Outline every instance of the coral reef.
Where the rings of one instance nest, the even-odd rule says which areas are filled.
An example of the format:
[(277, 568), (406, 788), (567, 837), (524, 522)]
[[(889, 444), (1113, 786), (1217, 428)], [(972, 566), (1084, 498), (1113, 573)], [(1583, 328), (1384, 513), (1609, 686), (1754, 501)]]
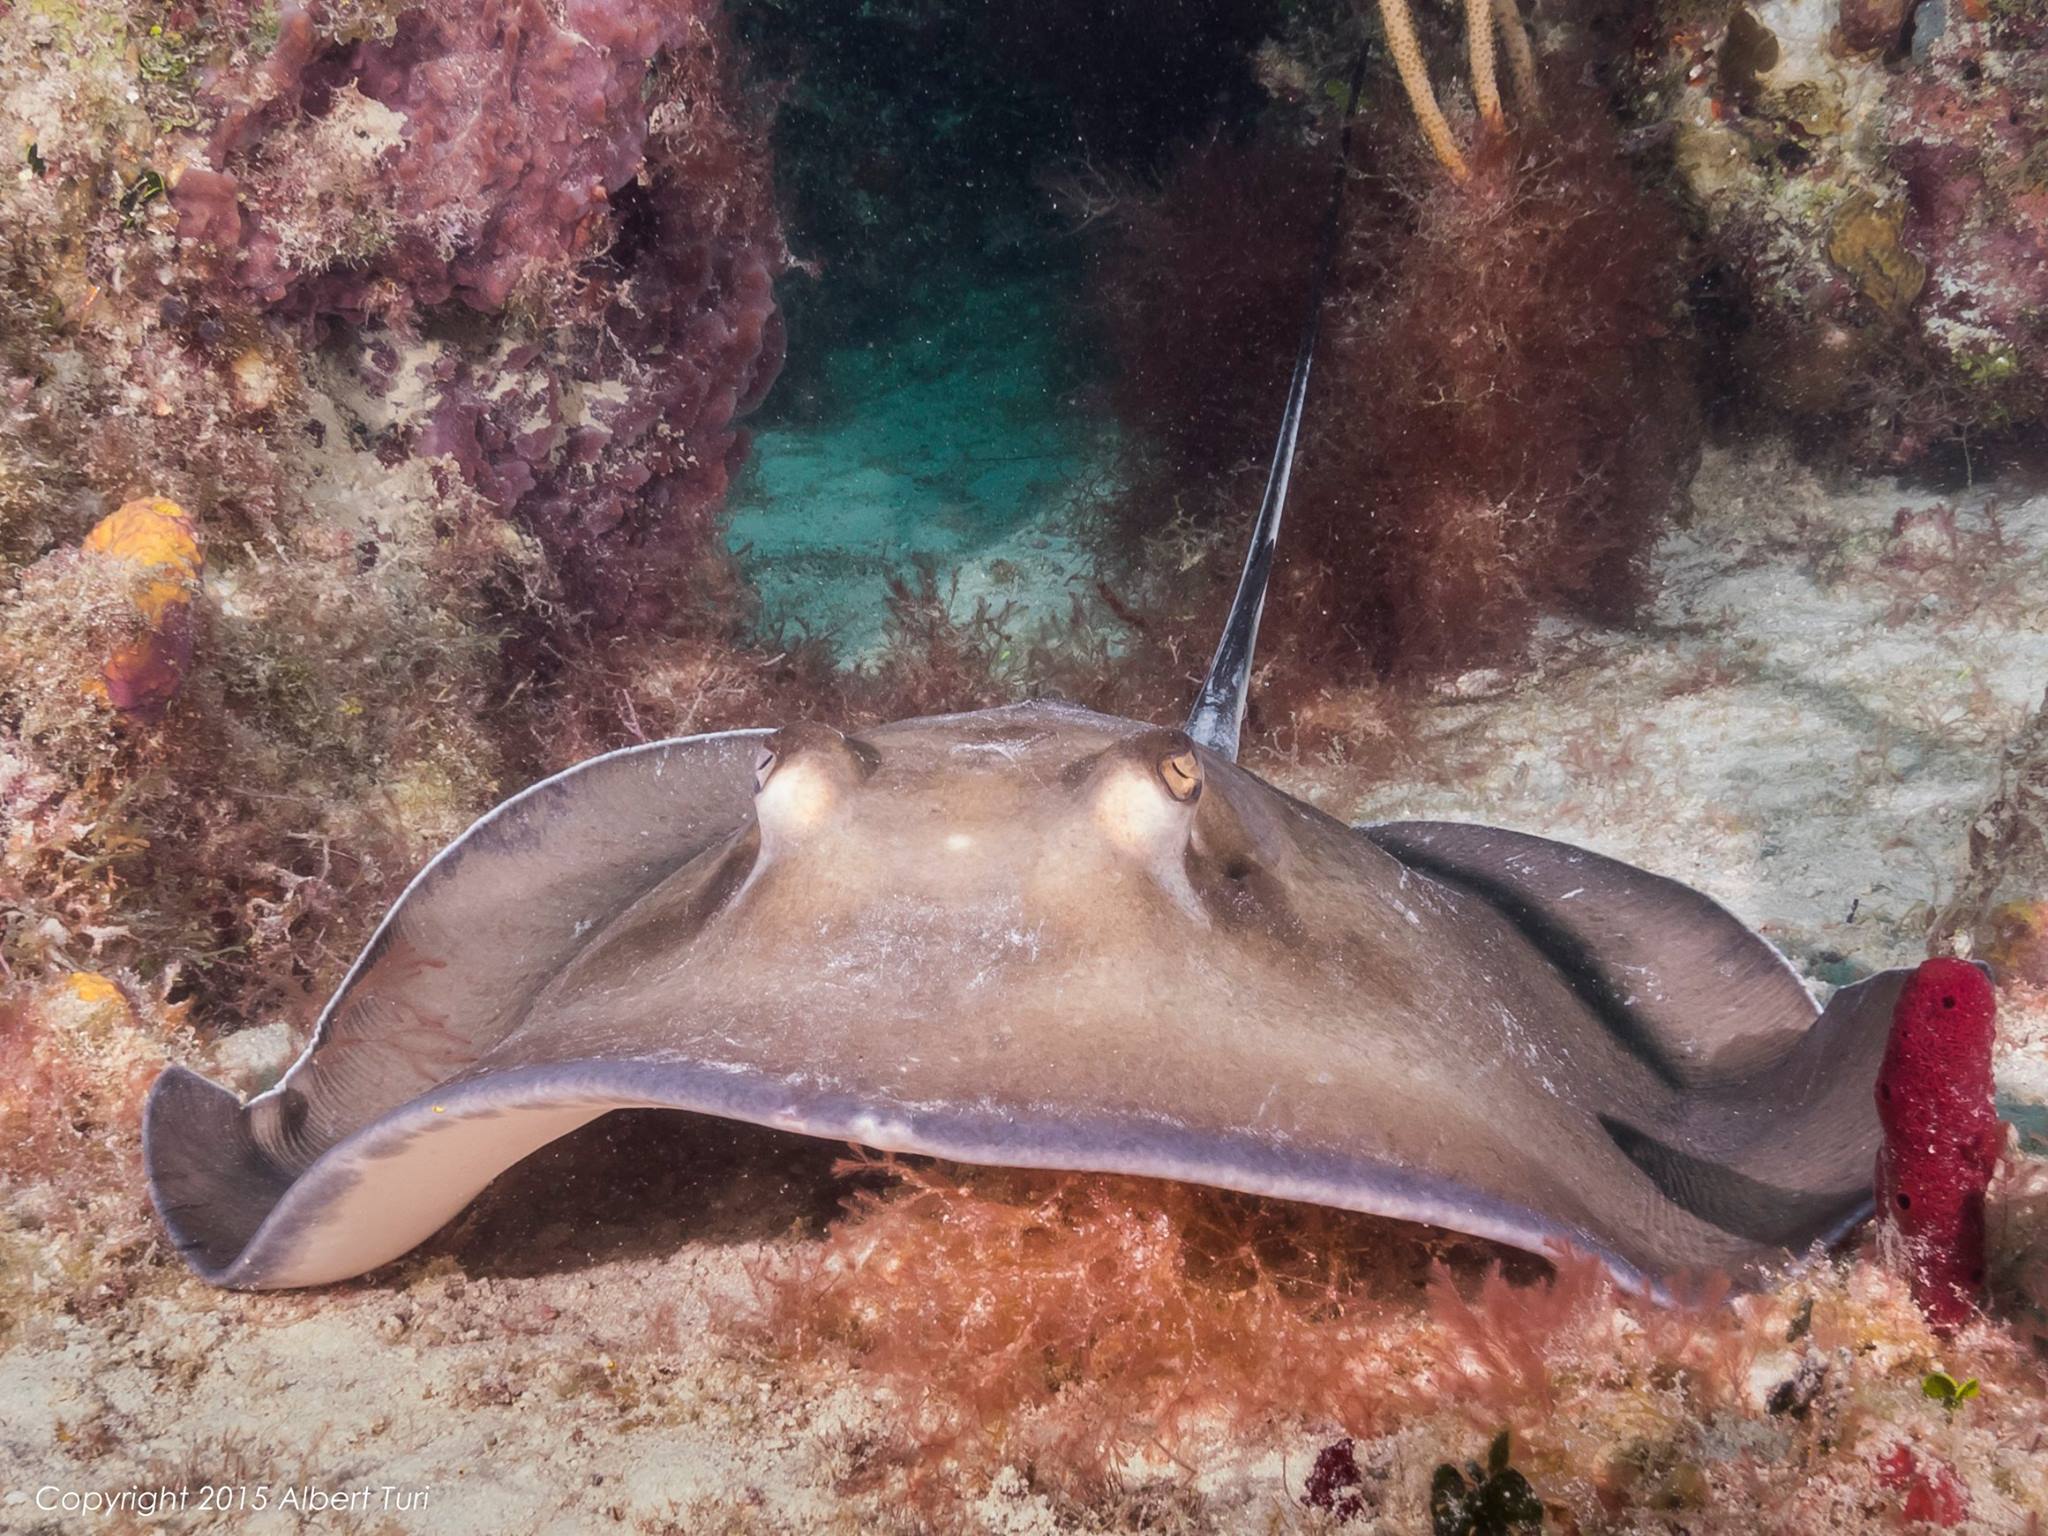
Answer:
[[(359, 934), (358, 906), (376, 904), (495, 790), (506, 751), (490, 734), (497, 651), (482, 583), (511, 565), (486, 513), (452, 497), (428, 513), (437, 481), (422, 469), (417, 479), (379, 473), (386, 491), (357, 499), (366, 479), (320, 486), (298, 518), (270, 525), (263, 544), (212, 545), (208, 578), (190, 603), (191, 669), (158, 720), (143, 719), (88, 683), (101, 658), (136, 644), (132, 574), (118, 561), (61, 547), (19, 572), (0, 609), (0, 798), (7, 924), (0, 955), (10, 967), (131, 966), (206, 1001), (209, 1026), (229, 1029), (277, 1009), (304, 1010)], [(300, 459), (311, 476), (335, 474), (333, 458)]]
[(1647, 115), (1670, 125), (1677, 176), (1693, 207), (1721, 290), (1712, 301), (1730, 335), (1732, 411), (1750, 421), (1797, 432), (1836, 461), (1949, 461), (1961, 466), (2036, 426), (2048, 401), (2048, 335), (2041, 319), (2048, 296), (2048, 198), (2043, 192), (2044, 21), (2027, 6), (1854, 0), (1759, 0), (1702, 18), (1699, 7), (1673, 0), (1648, 56), (1656, 61), (1644, 93)]
[(0, 459), (0, 793), (7, 917), (0, 961), (17, 970), (127, 967), (201, 1007), (209, 1033), (284, 1015), (302, 1024), (396, 884), (499, 792), (544, 765), (562, 712), (607, 670), (605, 637), (623, 625), (715, 668), (744, 613), (713, 524), (745, 437), (740, 421), (775, 376), (780, 346), (772, 281), (784, 258), (769, 185), (765, 116), (737, 92), (738, 63), (715, 7), (593, 3), (557, 9), (506, 3), (446, 14), (407, 4), (262, 8), (35, 7), (0, 39), (0, 101), (25, 162), (4, 184), (4, 447)]
[(28, 6), (0, 30), (0, 114), (21, 159), (0, 185), (0, 1131), (0, 1330), (38, 1316), (93, 1315), (166, 1281), (136, 1162), (141, 1092), (169, 1054), (211, 1063), (246, 1090), (271, 1082), (379, 914), (413, 870), (507, 789), (538, 775), (609, 668), (616, 625), (678, 666), (786, 682), (725, 641), (744, 614), (712, 529), (727, 474), (745, 448), (740, 420), (774, 376), (780, 352), (772, 280), (783, 259), (759, 102), (742, 97), (716, 5), (493, 5), (452, 12), (381, 3), (299, 7)]
[[(742, 1138), (714, 1155), (609, 1121), (536, 1159), (412, 1262), (318, 1297), (222, 1296), (192, 1283), (164, 1252), (136, 1168), (140, 1095), (168, 1057), (266, 1087), (398, 886), (479, 809), (545, 770), (636, 738), (820, 714), (845, 724), (1046, 690), (1162, 721), (1185, 707), (1189, 617), (1229, 580), (1293, 339), (1330, 142), (1326, 96), (1346, 6), (1288, 7), (1262, 64), (1300, 89), (1254, 124), (1244, 57), (1264, 6), (1055, 6), (971, 60), (942, 101), (848, 71), (821, 102), (803, 38), (910, 6), (780, 7), (787, 99), (815, 112), (808, 195), (839, 200), (806, 234), (857, 287), (910, 266), (893, 236), (959, 197), (940, 248), (1031, 255), (1037, 217), (987, 217), (959, 172), (1017, 133), (993, 180), (1053, 191), (1129, 253), (1102, 282), (1137, 470), (1127, 526), (1141, 553), (1057, 637), (1023, 632), (999, 599), (960, 613), (938, 569), (900, 581), (880, 658), (850, 675), (811, 645), (732, 644), (750, 605), (710, 532), (751, 404), (776, 370), (782, 237), (768, 193), (768, 90), (708, 2), (229, 4), (28, 4), (0, 27), (0, 111), (20, 160), (0, 187), (0, 1366), (8, 1459), (78, 1485), (373, 1474), (438, 1479), (449, 1528), (836, 1530), (1427, 1527), (1438, 1467), (1478, 1484), (1498, 1433), (1558, 1528), (1853, 1529), (1928, 1520), (2021, 1531), (2048, 1509), (2037, 1437), (2048, 1321), (2048, 1184), (2038, 1157), (2008, 1157), (1985, 1193), (1987, 1306), (1944, 1337), (1867, 1251), (1792, 1273), (1761, 1295), (1649, 1309), (1571, 1263), (1553, 1275), (1423, 1230), (1162, 1184), (915, 1166), (867, 1167), (853, 1212), (827, 1228), (826, 1149)], [(1675, 237), (1626, 135), (1553, 66), (1541, 123), (1489, 139), (1457, 84), (1439, 102), (1474, 174), (1461, 190), (1423, 157), (1389, 71), (1360, 152), (1285, 576), (1268, 621), (1283, 664), (1261, 683), (1263, 769), (1328, 807), (1468, 815), (1471, 801), (1566, 835), (1659, 823), (1638, 855), (1748, 902), (1814, 974), (1848, 973), (1961, 932), (2002, 968), (2001, 1086), (2021, 1036), (2040, 1042), (2039, 729), (2014, 739), (1947, 921), (1917, 901), (1977, 802), (2037, 633), (2026, 516), (1828, 503), (1788, 465), (1750, 477), (1745, 515), (1687, 529), (1659, 636), (1596, 637), (1607, 658), (1436, 707), (1358, 675), (1310, 699), (1305, 671), (1402, 673), (1510, 653), (1538, 614), (1620, 611), (1692, 426), (1656, 389), (1688, 372)], [(2016, 6), (1954, 12), (1940, 39), (1885, 0), (1852, 0), (1829, 70), (1916, 115), (1860, 147), (1791, 126), (1759, 28), (1791, 38), (1772, 0), (1721, 49), (1722, 13), (1693, 28), (1685, 101), (1744, 139), (1726, 221), (1703, 225), (1751, 327), (1780, 415), (1901, 454), (2026, 417), (2038, 386), (2032, 19)], [(965, 146), (924, 159), (862, 150), (862, 102)], [(131, 560), (120, 512), (156, 497), (185, 509), (190, 539)], [(1125, 187), (1179, 136), (1221, 122), (1154, 200)], [(1439, 87), (1458, 80), (1452, 7), (1414, 14)], [(1795, 226), (1801, 155), (1834, 190)], [(1828, 635), (1809, 656), (1782, 640), (1791, 621)]]
[(1939, 956), (1921, 964), (1900, 994), (1877, 1085), (1877, 1107), (1885, 1138), (1877, 1165), (1876, 1192), (1881, 1219), (1895, 1239), (1916, 1300), (1937, 1332), (1952, 1333), (1969, 1319), (1983, 1298), (1985, 1279), (1985, 1194), (2005, 1147), (2005, 1130), (1992, 1104), (1996, 1000), (1990, 982), (1969, 962)]

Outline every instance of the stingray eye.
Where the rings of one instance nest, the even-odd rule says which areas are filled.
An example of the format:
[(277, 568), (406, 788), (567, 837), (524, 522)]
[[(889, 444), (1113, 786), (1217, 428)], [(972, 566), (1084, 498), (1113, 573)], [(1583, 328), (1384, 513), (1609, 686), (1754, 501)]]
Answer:
[(1127, 738), (1069, 768), (1076, 781), (1091, 785), (1098, 823), (1111, 838), (1129, 848), (1162, 855), (1184, 849), (1190, 834), (1193, 810), (1202, 793), (1204, 774), (1197, 752), (1186, 734), (1176, 730), (1156, 730)]
[(755, 761), (755, 818), (771, 844), (784, 837), (817, 828), (876, 768), (880, 760), (873, 746), (819, 723), (798, 721), (785, 726), (763, 741)]
[(1202, 770), (1194, 752), (1191, 748), (1170, 753), (1159, 760), (1157, 767), (1161, 781), (1174, 800), (1184, 804), (1193, 804), (1199, 797), (1203, 787)]

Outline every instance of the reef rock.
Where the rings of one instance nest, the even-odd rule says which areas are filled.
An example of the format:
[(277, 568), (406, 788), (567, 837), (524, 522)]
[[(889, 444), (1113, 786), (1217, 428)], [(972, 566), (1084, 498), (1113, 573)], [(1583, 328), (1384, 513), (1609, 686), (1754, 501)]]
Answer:
[[(622, 0), (574, 0), (558, 14), (518, 0), (496, 0), (471, 8), (406, 10), (382, 36), (335, 35), (313, 9), (287, 8), (268, 59), (213, 86), (222, 114), (200, 164), (184, 170), (172, 188), (187, 271), (324, 333), (343, 323), (368, 390), (425, 392), (381, 453), (449, 455), (490, 502), (540, 537), (573, 603), (603, 627), (659, 622), (713, 544), (712, 523), (746, 443), (738, 422), (760, 400), (781, 366), (782, 338), (772, 280), (787, 260), (770, 188), (765, 120), (742, 105), (716, 4), (657, 6)], [(421, 378), (419, 336), (428, 329), (446, 338)], [(446, 312), (451, 303), (496, 319), (480, 333)]]
[(2035, 9), (1962, 0), (1753, 0), (1702, 26), (1698, 6), (1669, 4), (1649, 109), (1671, 126), (1675, 166), (1715, 265), (1734, 278), (1737, 377), (1768, 416), (1844, 453), (1911, 462), (1945, 446), (1969, 446), (2040, 416), (2048, 391), (2048, 59), (2048, 20)]

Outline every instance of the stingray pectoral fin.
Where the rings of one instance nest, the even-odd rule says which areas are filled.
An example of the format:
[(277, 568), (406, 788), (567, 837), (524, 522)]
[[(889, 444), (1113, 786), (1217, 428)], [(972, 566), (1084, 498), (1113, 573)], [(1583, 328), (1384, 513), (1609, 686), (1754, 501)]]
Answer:
[(1872, 1195), (1868, 1179), (1832, 1190), (1808, 1190), (1785, 1187), (1754, 1178), (1733, 1167), (1696, 1156), (1619, 1119), (1605, 1114), (1596, 1117), (1608, 1136), (1669, 1201), (1716, 1228), (1772, 1249), (1797, 1251), (1815, 1241), (1825, 1241), (1869, 1213)]
[(756, 762), (766, 731), (737, 731), (655, 742), (590, 759), (501, 803), (429, 862), (393, 906), (323, 1012), (307, 1051), (274, 1089), (258, 1098), (248, 1132), (275, 1164), (296, 1170), (381, 1113), (465, 1071), (519, 1023), (532, 996), (621, 911), (694, 859), (726, 845), (751, 823)]
[(201, 1279), (238, 1290), (315, 1286), (355, 1276), (403, 1255), (453, 1217), (497, 1175), (542, 1146), (612, 1109), (640, 1101), (580, 1085), (558, 1073), (479, 1079), (438, 1098), (430, 1094), (399, 1107), (329, 1149), (296, 1178), (269, 1161), (248, 1132), (245, 1110), (231, 1093), (184, 1069), (174, 1067), (158, 1080), (146, 1113), (146, 1158), (152, 1198), (175, 1244)]
[(291, 1175), (274, 1164), (254, 1141), (242, 1103), (232, 1093), (180, 1065), (165, 1069), (152, 1088), (144, 1114), (144, 1154), (151, 1197), (175, 1246), (197, 1272), (215, 1282), (291, 1185)]
[(1412, 869), (1496, 908), (1554, 965), (1619, 1041), (1676, 1087), (1706, 1087), (1739, 1079), (1790, 1055), (1819, 1012), (1794, 970), (1774, 948), (1711, 898), (1678, 882), (1581, 848), (1527, 834), (1467, 823), (1406, 822), (1363, 826), (1360, 833)]
[(1599, 1258), (1631, 1289), (1653, 1290), (1655, 1283), (1596, 1235), (1421, 1169), (1241, 1132), (1202, 1130), (1151, 1114), (1088, 1116), (987, 1105), (900, 1105), (862, 1095), (802, 1091), (783, 1079), (680, 1061), (593, 1059), (495, 1070), (402, 1105), (329, 1149), (294, 1180), (283, 1176), (237, 1126), (242, 1111), (230, 1094), (181, 1069), (166, 1076), (151, 1099), (151, 1188), (173, 1237), (202, 1279), (236, 1289), (267, 1289), (322, 1285), (364, 1273), (402, 1255), (451, 1218), (500, 1171), (611, 1108), (668, 1108), (967, 1163), (1171, 1178), (1436, 1225), (1556, 1257), (1571, 1249)]
[(1596, 1117), (1606, 1134), (1667, 1201), (1698, 1219), (1770, 1250), (1797, 1252), (1837, 1241), (1872, 1212), (1872, 1172), (1880, 1134), (1873, 1092), (1896, 1000), (1909, 970), (1892, 970), (1839, 990), (1787, 1059), (1747, 1082), (1691, 1098), (1669, 1123), (1652, 1128), (1609, 1113)]

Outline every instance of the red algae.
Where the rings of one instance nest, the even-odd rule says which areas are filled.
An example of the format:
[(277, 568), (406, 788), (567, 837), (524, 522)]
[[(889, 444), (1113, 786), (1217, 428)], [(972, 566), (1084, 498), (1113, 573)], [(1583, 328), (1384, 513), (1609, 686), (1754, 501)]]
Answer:
[(841, 1165), (846, 1171), (888, 1174), (892, 1186), (855, 1193), (848, 1216), (798, 1268), (763, 1274), (759, 1337), (781, 1355), (846, 1359), (894, 1387), (911, 1477), (936, 1496), (953, 1473), (991, 1471), (1005, 1459), (1028, 1461), (1073, 1491), (1095, 1484), (1149, 1445), (1182, 1443), (1214, 1416), (1244, 1433), (1296, 1415), (1376, 1425), (1374, 1379), (1389, 1369), (1368, 1347), (1388, 1296), (1416, 1289), (1430, 1252), (1414, 1233), (1346, 1213), (1260, 1201), (1198, 1186), (1097, 1175), (1048, 1175), (926, 1166), (889, 1159)]
[(145, 1089), (166, 1061), (165, 1041), (144, 1025), (126, 989), (101, 973), (78, 971), (31, 986), (18, 984), (0, 991), (0, 1172), (12, 1179), (46, 1176), (80, 1162), (97, 1163), (113, 1144), (125, 1147), (133, 1142)]
[[(1461, 1462), (1505, 1427), (1514, 1433), (1515, 1459), (1562, 1528), (1599, 1526), (1632, 1509), (1658, 1508), (1745, 1529), (1799, 1531), (1848, 1500), (1943, 1511), (1947, 1495), (1986, 1487), (1984, 1465), (1930, 1447), (1921, 1375), (1941, 1356), (1904, 1283), (1865, 1261), (1809, 1267), (1760, 1294), (1736, 1296), (1711, 1276), (1667, 1307), (1621, 1296), (1597, 1262), (1572, 1256), (1554, 1266), (1428, 1229), (1162, 1181), (1093, 1175), (1027, 1173), (865, 1157), (840, 1167), (864, 1180), (835, 1227), (756, 1270), (756, 1311), (740, 1321), (756, 1349), (787, 1366), (845, 1369), (873, 1403), (845, 1489), (908, 1498), (932, 1528), (973, 1527), (969, 1507), (1007, 1466), (1053, 1496), (1084, 1502), (1162, 1462), (1193, 1473), (1224, 1447), (1309, 1445), (1301, 1496), (1337, 1518), (1401, 1519), (1399, 1461)], [(1963, 1410), (2011, 1435), (2043, 1389), (2039, 1365), (2007, 1334), (1975, 1325), (1950, 1341), (1946, 1364), (1982, 1377), (1982, 1394)], [(1903, 1445), (1919, 1461), (1892, 1483), (1881, 1468)]]
[(41, 979), (0, 984), (0, 1350), (36, 1315), (49, 1310), (84, 1319), (121, 1306), (152, 1275), (158, 1240), (142, 1185), (139, 1126), (147, 1090), (185, 1031), (186, 1010), (144, 989), (131, 974), (74, 971)]
[(1296, 557), (1284, 564), (1280, 609), (1302, 615), (1294, 645), (1304, 661), (1342, 634), (1389, 670), (1453, 667), (1514, 658), (1539, 616), (1566, 613), (1612, 623), (1631, 617), (1644, 595), (1643, 564), (1689, 466), (1698, 432), (1677, 305), (1680, 237), (1674, 213), (1630, 176), (1612, 122), (1578, 95), (1558, 96), (1543, 127), (1479, 146), (1467, 185), (1431, 181), (1417, 198), (1411, 234), (1383, 258), (1385, 290), (1332, 335), (1329, 409), (1342, 430), (1319, 442), (1304, 478)]
[(1947, 1530), (1960, 1525), (1969, 1515), (1969, 1495), (1959, 1484), (1950, 1465), (1931, 1459), (1923, 1463), (1910, 1447), (1902, 1444), (1876, 1462), (1879, 1486), (1898, 1491), (1903, 1495), (1898, 1514), (1905, 1523), (1926, 1522)]
[[(1614, 123), (1579, 90), (1559, 92), (1544, 121), (1483, 138), (1461, 183), (1416, 160), (1383, 165), (1362, 135), (1264, 635), (1275, 672), (1267, 708), (1331, 676), (1419, 674), (1515, 659), (1541, 616), (1568, 613), (1607, 623), (1629, 618), (1643, 597), (1643, 564), (1699, 443), (1681, 295), (1682, 232), (1672, 207), (1630, 174)], [(1132, 206), (1100, 276), (1126, 421), (1140, 442), (1135, 488), (1120, 512), (1140, 545), (1190, 522), (1246, 516), (1300, 311), (1322, 175), (1315, 153), (1265, 144), (1250, 150), (1209, 149), (1185, 162), (1157, 199)]]

